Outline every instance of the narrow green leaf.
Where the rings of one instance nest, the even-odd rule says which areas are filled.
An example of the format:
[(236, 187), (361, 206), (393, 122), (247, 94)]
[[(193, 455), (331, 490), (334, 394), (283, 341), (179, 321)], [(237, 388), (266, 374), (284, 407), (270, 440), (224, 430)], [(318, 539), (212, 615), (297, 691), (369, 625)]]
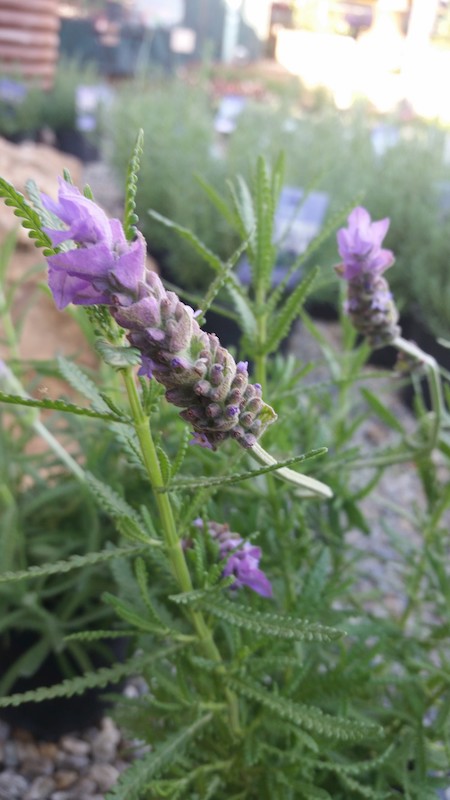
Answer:
[(229, 281), (232, 276), (232, 271), (248, 245), (248, 240), (245, 240), (237, 249), (222, 267), (222, 270), (211, 284), (200, 306), (202, 313), (201, 317), (198, 318), (198, 322), (200, 326), (203, 324), (205, 314), (210, 308), (215, 298), (222, 287), (227, 283), (234, 285), (233, 281)]
[(268, 691), (258, 684), (240, 678), (228, 677), (227, 684), (238, 693), (262, 705), (270, 711), (282, 718), (290, 721), (321, 737), (345, 741), (359, 741), (369, 738), (379, 738), (383, 736), (383, 730), (378, 726), (373, 724), (360, 722), (345, 718), (333, 716), (324, 712), (319, 708), (292, 702), (283, 697)]
[(102, 482), (91, 473), (86, 472), (86, 484), (89, 489), (98, 503), (111, 517), (115, 523), (117, 528), (122, 535), (136, 542), (137, 541), (149, 545), (160, 546), (160, 542), (149, 537), (148, 531), (140, 514), (128, 504), (124, 498), (120, 495), (110, 486)]
[(60, 230), (65, 228), (64, 223), (56, 215), (44, 208), (40, 191), (35, 181), (30, 178), (25, 184), (28, 195), (33, 206), (40, 219), (41, 226), (45, 226), (51, 228)]
[(23, 677), (30, 677), (37, 671), (48, 655), (50, 650), (50, 643), (47, 637), (41, 638), (19, 656), (3, 674), (0, 680), (0, 696), (8, 692), (18, 678)]
[(257, 334), (257, 322), (249, 300), (245, 292), (239, 287), (229, 280), (226, 284), (226, 288), (235, 307), (239, 320), (241, 328), (243, 332), (251, 342), (255, 341)]
[(102, 413), (88, 408), (84, 408), (62, 400), (48, 400), (50, 399), (41, 400), (0, 392), (0, 402), (27, 407), (54, 410), (72, 414), (121, 423), (129, 423), (128, 419), (118, 417), (110, 413)]
[(13, 208), (15, 216), (21, 218), (22, 227), (27, 230), (29, 238), (33, 239), (36, 246), (44, 249), (44, 256), (53, 255), (58, 250), (54, 248), (50, 239), (41, 229), (41, 222), (38, 214), (28, 203), (23, 195), (19, 192), (8, 182), (4, 179), (0, 177), (0, 195), (4, 200), (6, 205)]
[(143, 152), (144, 131), (140, 129), (137, 136), (128, 167), (126, 182), (124, 222), (123, 227), (127, 241), (131, 241), (135, 238), (136, 232), (135, 226), (138, 221), (138, 218), (135, 212), (136, 206), (136, 196), (140, 163), (140, 159)]
[(313, 254), (330, 236), (334, 236), (336, 230), (345, 220), (350, 212), (359, 203), (355, 202), (330, 217), (320, 232), (309, 245), (304, 253), (302, 253), (289, 269), (280, 283), (271, 295), (268, 301), (268, 311), (272, 312), (286, 291), (291, 278), (300, 268), (304, 264), (310, 259)]
[(303, 280), (296, 287), (292, 293), (290, 293), (282, 308), (278, 312), (274, 319), (270, 329), (270, 333), (263, 351), (264, 354), (268, 354), (277, 350), (282, 340), (288, 333), (293, 321), (299, 314), (304, 301), (311, 288), (319, 271), (317, 267), (310, 270)]
[(122, 600), (107, 592), (102, 595), (102, 599), (107, 603), (113, 607), (117, 615), (128, 624), (132, 626), (137, 630), (149, 633), (153, 633), (159, 630), (164, 634), (168, 630), (159, 624), (155, 625), (154, 622), (144, 617)]
[(149, 213), (152, 218), (169, 228), (174, 230), (182, 238), (189, 242), (193, 248), (209, 265), (216, 272), (221, 273), (223, 269), (223, 261), (217, 256), (188, 229), (182, 226), (153, 210), (150, 210)]
[(97, 552), (80, 555), (76, 554), (71, 556), (66, 560), (32, 566), (27, 569), (18, 571), (11, 571), (0, 573), (0, 583), (15, 582), (21, 580), (42, 577), (46, 577), (55, 574), (65, 573), (75, 569), (83, 568), (112, 560), (112, 559), (136, 555), (144, 549), (142, 546), (129, 546), (120, 548), (119, 547)]
[(389, 410), (375, 394), (366, 388), (361, 388), (360, 390), (366, 401), (379, 418), (389, 427), (397, 431), (402, 434), (404, 434), (404, 428), (397, 416)]
[(248, 630), (263, 636), (302, 641), (330, 641), (340, 638), (344, 635), (342, 631), (303, 619), (256, 611), (247, 607), (221, 598), (220, 602), (214, 599), (210, 599), (206, 596), (201, 602), (203, 608), (217, 618), (231, 625)]
[(179, 605), (199, 605), (206, 599), (219, 595), (223, 598), (223, 590), (230, 587), (234, 583), (235, 577), (231, 576), (221, 581), (219, 585), (191, 591), (169, 596), (169, 600)]
[(109, 413), (110, 410), (101, 395), (95, 384), (78, 365), (62, 356), (57, 356), (58, 370), (71, 387), (85, 396), (87, 400), (91, 401), (94, 410), (101, 413)]
[(174, 459), (172, 463), (172, 476), (176, 475), (179, 471), (182, 465), (188, 449), (190, 439), (192, 435), (188, 427), (184, 427), (181, 439), (178, 450)]
[(155, 624), (161, 628), (166, 628), (154, 607), (154, 606), (151, 600), (148, 588), (148, 575), (146, 566), (143, 558), (140, 557), (135, 560), (135, 573), (136, 579), (141, 596), (150, 618)]
[(116, 639), (132, 637), (136, 635), (136, 629), (124, 629), (116, 630), (108, 629), (106, 630), (97, 630), (81, 631), (64, 636), (64, 642), (80, 641), (85, 642), (102, 641), (106, 639)]
[(175, 653), (182, 645), (179, 644), (134, 657), (122, 664), (116, 664), (111, 667), (101, 668), (97, 671), (73, 678), (67, 679), (56, 685), (14, 694), (7, 697), (0, 697), (0, 708), (20, 705), (29, 702), (42, 702), (46, 700), (83, 694), (89, 688), (104, 688), (110, 684), (115, 683), (128, 676), (142, 674), (143, 670), (151, 663), (169, 657)]
[(169, 458), (163, 448), (158, 445), (156, 448), (159, 464), (163, 481), (165, 485), (170, 481), (172, 471), (171, 468), (171, 463)]
[(216, 191), (214, 187), (205, 180), (199, 175), (195, 175), (194, 178), (204, 191), (211, 202), (232, 228), (236, 229), (236, 218), (225, 199)]
[(132, 766), (122, 773), (115, 785), (106, 796), (105, 800), (142, 800), (143, 794), (151, 780), (157, 776), (183, 756), (187, 748), (199, 732), (212, 720), (212, 714), (207, 714), (192, 723), (158, 745), (150, 752), (134, 762)]
[(275, 248), (272, 243), (273, 235), (274, 207), (267, 165), (262, 157), (258, 157), (255, 193), (256, 223), (256, 245), (254, 257), (254, 284), (257, 292), (260, 287), (265, 291), (270, 285), (273, 266), (275, 258)]
[(141, 362), (141, 358), (140, 351), (136, 348), (129, 346), (123, 346), (113, 345), (101, 338), (97, 338), (95, 342), (95, 347), (97, 351), (106, 364), (116, 369), (123, 369), (132, 366), (138, 366)]
[(253, 260), (253, 253), (256, 246), (256, 234), (257, 220), (253, 200), (250, 189), (242, 176), (237, 176), (238, 191), (229, 183), (229, 187), (236, 212), (237, 212), (239, 219), (241, 235), (243, 239), (250, 238), (249, 254)]
[(237, 483), (249, 479), (278, 470), (282, 468), (292, 466), (322, 455), (328, 452), (327, 448), (324, 447), (309, 451), (305, 454), (298, 456), (267, 466), (254, 470), (229, 476), (221, 476), (197, 480), (174, 482), (166, 489), (161, 489), (160, 491), (173, 491), (181, 489), (188, 489), (218, 485), (224, 485)]

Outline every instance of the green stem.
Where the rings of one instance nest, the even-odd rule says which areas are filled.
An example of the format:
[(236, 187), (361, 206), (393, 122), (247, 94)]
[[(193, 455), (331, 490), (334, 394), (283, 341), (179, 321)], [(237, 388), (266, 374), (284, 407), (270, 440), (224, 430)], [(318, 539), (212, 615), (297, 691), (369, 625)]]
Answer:
[[(151, 432), (149, 419), (144, 412), (137, 389), (132, 369), (128, 368), (122, 371), (127, 392), (135, 429), (139, 442), (145, 466), (155, 497), (160, 517), (166, 549), (173, 573), (182, 592), (190, 592), (193, 588), (181, 541), (177, 532), (171, 504), (168, 493), (161, 491), (165, 486), (161, 471), (157, 453)], [(224, 672), (221, 656), (213, 639), (212, 633), (207, 624), (202, 613), (191, 609), (188, 613), (200, 640), (206, 656), (220, 665), (220, 672)], [(236, 733), (240, 732), (238, 702), (236, 696), (226, 688), (231, 729)]]

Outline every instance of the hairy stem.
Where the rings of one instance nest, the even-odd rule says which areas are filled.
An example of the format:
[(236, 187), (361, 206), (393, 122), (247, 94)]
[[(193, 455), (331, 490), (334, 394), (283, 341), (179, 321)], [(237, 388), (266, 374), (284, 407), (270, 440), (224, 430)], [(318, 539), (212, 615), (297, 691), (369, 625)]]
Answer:
[[(136, 433), (139, 441), (144, 462), (150, 483), (153, 489), (160, 517), (166, 550), (173, 573), (182, 592), (190, 592), (193, 588), (191, 578), (180, 539), (177, 532), (171, 503), (168, 493), (160, 491), (165, 488), (157, 453), (150, 428), (150, 420), (144, 412), (137, 389), (133, 373), (131, 368), (123, 369), (123, 374)], [(221, 656), (213, 639), (212, 633), (205, 620), (201, 611), (189, 610), (189, 616), (200, 640), (204, 651), (207, 657), (221, 665), (222, 661)], [(230, 724), (234, 732), (238, 733), (240, 729), (238, 702), (236, 696), (226, 688)]]

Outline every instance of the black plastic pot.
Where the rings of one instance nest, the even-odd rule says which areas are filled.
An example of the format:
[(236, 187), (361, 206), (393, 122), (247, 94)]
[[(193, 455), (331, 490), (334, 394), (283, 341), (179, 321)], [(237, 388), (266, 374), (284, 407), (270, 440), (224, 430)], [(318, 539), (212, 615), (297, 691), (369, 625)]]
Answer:
[[(446, 370), (450, 371), (450, 349), (438, 343), (436, 337), (430, 330), (424, 321), (417, 315), (410, 315), (406, 320), (402, 330), (403, 336), (408, 339), (414, 342), (426, 353), (434, 357), (438, 364)], [(411, 383), (403, 387), (402, 394), (402, 399), (408, 407), (412, 408), (414, 404), (414, 389)], [(431, 411), (431, 402), (427, 377), (422, 377), (421, 382), (422, 394), (427, 409)]]
[[(66, 733), (87, 728), (98, 723), (112, 703), (104, 699), (104, 694), (114, 691), (120, 691), (123, 682), (100, 689), (90, 689), (80, 695), (43, 701), (38, 703), (30, 702), (14, 707), (0, 709), (0, 718), (12, 725), (28, 730), (37, 738), (48, 740), (55, 740)], [(65, 679), (55, 654), (50, 654), (33, 676), (19, 678), (14, 684), (11, 693), (21, 693), (43, 687), (52, 686), (60, 683)], [(6, 669), (19, 658), (23, 652), (36, 642), (36, 636), (30, 632), (24, 632), (16, 635), (11, 645), (0, 653), (1, 668)], [(91, 660), (95, 668), (108, 666), (115, 662), (125, 660), (128, 639), (122, 638), (102, 641), (111, 652), (111, 660), (96, 653), (91, 655)]]
[(75, 156), (85, 163), (96, 161), (100, 158), (99, 148), (89, 140), (84, 133), (74, 128), (61, 128), (55, 131), (56, 143), (57, 148), (63, 152)]

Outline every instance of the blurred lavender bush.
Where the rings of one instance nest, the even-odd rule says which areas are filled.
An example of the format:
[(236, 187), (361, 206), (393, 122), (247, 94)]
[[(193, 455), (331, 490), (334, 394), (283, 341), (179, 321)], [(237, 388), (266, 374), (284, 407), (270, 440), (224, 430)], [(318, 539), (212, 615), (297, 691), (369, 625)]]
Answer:
[[(144, 83), (137, 85), (134, 92), (128, 88), (119, 95), (113, 130), (113, 161), (124, 179), (134, 128), (143, 127), (149, 144), (137, 200), (142, 230), (148, 241), (150, 251), (177, 284), (191, 291), (206, 287), (208, 277), (183, 239), (172, 236), (147, 215), (150, 208), (195, 231), (208, 246), (224, 258), (237, 246), (237, 235), (213, 209), (195, 175), (221, 192), (225, 182), (240, 173), (250, 185), (253, 179), (251, 154), (259, 153), (272, 162), (282, 149), (286, 157), (286, 184), (308, 190), (318, 189), (329, 193), (328, 220), (361, 200), (376, 219), (390, 215), (391, 223), (387, 244), (396, 252), (396, 269), (391, 281), (402, 313), (421, 317), (434, 335), (445, 336), (448, 325), (447, 241), (441, 225), (447, 219), (450, 172), (446, 131), (421, 121), (392, 119), (381, 123), (362, 102), (352, 110), (340, 114), (327, 102), (313, 112), (301, 109), (301, 89), (281, 97), (274, 94), (272, 102), (263, 104), (248, 100), (231, 136), (217, 140), (213, 131), (214, 111), (201, 87), (166, 81), (155, 87)], [(332, 278), (323, 276), (311, 297), (336, 306), (336, 286)], [(335, 258), (333, 241), (327, 238), (304, 266), (305, 271), (317, 263), (328, 264)]]

